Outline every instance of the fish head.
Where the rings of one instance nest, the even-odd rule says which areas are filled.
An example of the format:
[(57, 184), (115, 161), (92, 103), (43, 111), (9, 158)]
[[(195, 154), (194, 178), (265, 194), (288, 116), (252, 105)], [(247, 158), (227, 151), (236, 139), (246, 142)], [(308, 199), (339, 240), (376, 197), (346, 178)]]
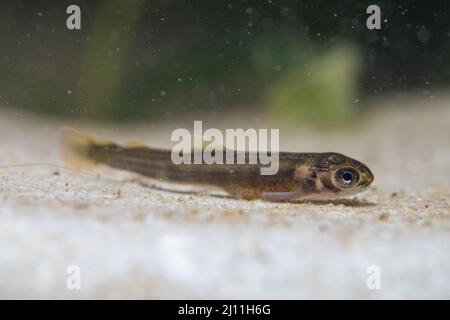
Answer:
[(368, 188), (374, 179), (373, 173), (371, 171), (366, 165), (359, 161), (338, 153), (321, 153), (317, 158), (314, 165), (314, 169), (318, 182), (321, 186), (323, 191), (335, 196), (343, 196), (358, 193)]

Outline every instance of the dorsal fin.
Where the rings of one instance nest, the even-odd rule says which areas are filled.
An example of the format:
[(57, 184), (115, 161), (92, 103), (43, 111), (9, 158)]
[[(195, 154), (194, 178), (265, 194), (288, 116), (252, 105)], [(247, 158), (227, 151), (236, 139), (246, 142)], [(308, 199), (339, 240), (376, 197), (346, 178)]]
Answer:
[[(227, 149), (225, 145), (212, 140), (206, 140), (201, 136), (194, 135), (192, 139), (199, 138), (199, 141), (200, 139), (202, 143), (201, 147), (201, 150), (204, 150), (207, 146), (210, 148), (222, 148), (223, 151), (230, 150), (234, 150), (232, 149)], [(192, 151), (194, 151), (196, 150), (193, 145), (192, 147)]]
[(144, 142), (138, 139), (128, 139), (125, 144), (127, 147), (134, 148), (144, 147), (148, 147)]

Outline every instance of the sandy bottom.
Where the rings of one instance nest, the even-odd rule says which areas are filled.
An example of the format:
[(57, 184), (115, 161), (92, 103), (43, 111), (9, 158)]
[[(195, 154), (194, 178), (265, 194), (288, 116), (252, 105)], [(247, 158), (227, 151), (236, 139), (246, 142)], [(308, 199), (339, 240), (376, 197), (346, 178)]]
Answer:
[[(373, 170), (375, 177), (373, 187), (355, 198), (340, 201), (316, 203), (268, 203), (261, 201), (241, 201), (206, 192), (198, 194), (161, 191), (137, 183), (131, 174), (101, 167), (88, 174), (45, 165), (0, 168), (0, 298), (259, 298), (263, 299), (340, 298), (450, 298), (450, 100), (417, 102), (409, 108), (402, 109), (399, 102), (393, 102), (367, 115), (353, 128), (336, 132), (321, 132), (316, 129), (281, 129), (282, 146), (285, 150), (308, 151), (338, 151), (361, 160)], [(151, 124), (116, 128), (109, 126), (45, 119), (0, 108), (0, 165), (43, 162), (62, 165), (58, 148), (58, 128), (68, 124), (90, 130), (105, 137), (121, 140), (136, 136), (156, 146), (170, 145), (169, 133), (181, 125)], [(243, 126), (265, 125), (258, 119), (241, 118)], [(216, 126), (211, 120), (205, 126)]]

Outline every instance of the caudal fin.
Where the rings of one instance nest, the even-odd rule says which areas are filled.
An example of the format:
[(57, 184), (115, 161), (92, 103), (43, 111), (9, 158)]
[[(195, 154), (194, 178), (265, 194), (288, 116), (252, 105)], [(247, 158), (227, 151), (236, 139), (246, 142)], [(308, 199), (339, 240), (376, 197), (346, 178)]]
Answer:
[(90, 167), (96, 164), (96, 161), (91, 157), (93, 147), (112, 143), (109, 141), (103, 140), (86, 133), (81, 132), (75, 129), (68, 127), (61, 128), (61, 141), (60, 143), (63, 161), (72, 169), (80, 169)]

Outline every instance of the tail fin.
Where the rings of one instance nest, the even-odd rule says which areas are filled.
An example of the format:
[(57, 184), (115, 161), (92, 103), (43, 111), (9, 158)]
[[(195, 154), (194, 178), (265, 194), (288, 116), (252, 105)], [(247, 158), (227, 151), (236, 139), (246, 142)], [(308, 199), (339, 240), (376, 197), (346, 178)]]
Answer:
[(75, 129), (68, 127), (61, 128), (61, 148), (63, 160), (71, 169), (78, 169), (87, 168), (95, 165), (97, 162), (90, 157), (90, 151), (92, 147), (110, 144), (113, 142), (100, 139), (89, 134), (81, 132)]

